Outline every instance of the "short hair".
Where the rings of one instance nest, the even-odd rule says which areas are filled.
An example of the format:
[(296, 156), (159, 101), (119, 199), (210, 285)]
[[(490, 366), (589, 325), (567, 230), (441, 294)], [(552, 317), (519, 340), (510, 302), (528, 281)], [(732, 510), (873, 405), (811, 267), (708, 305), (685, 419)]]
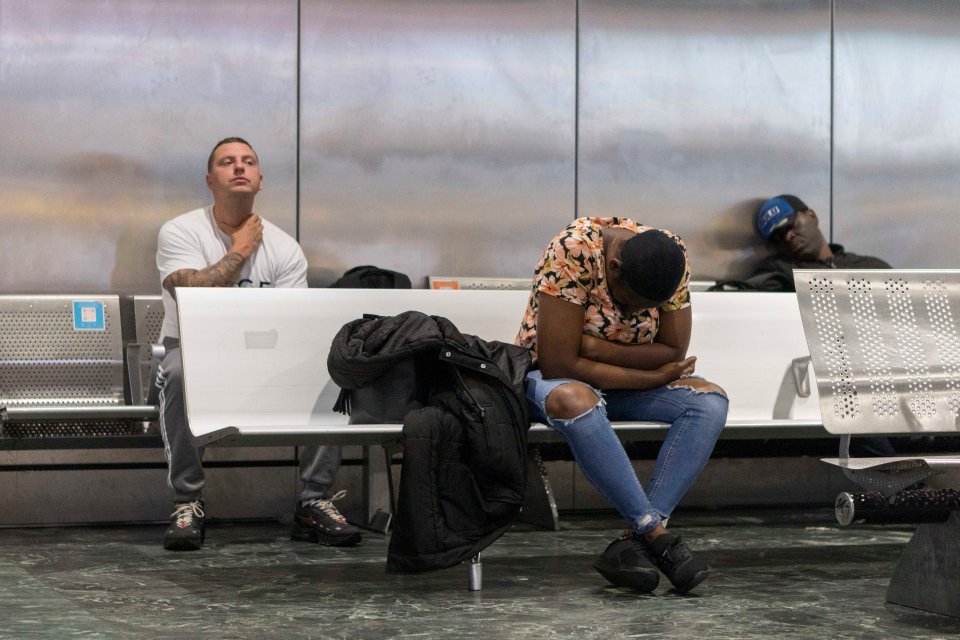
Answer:
[(685, 252), (676, 239), (659, 230), (651, 229), (634, 235), (623, 243), (620, 254), (621, 272), (625, 281), (634, 292), (648, 300), (659, 303), (668, 300), (673, 296), (680, 284), (686, 271), (686, 261)]
[(212, 171), (215, 152), (220, 147), (226, 144), (233, 143), (241, 143), (247, 145), (254, 153), (254, 155), (258, 157), (256, 152), (253, 148), (252, 145), (243, 138), (234, 136), (225, 138), (216, 143), (216, 144), (212, 149), (208, 158), (207, 168), (208, 174)]

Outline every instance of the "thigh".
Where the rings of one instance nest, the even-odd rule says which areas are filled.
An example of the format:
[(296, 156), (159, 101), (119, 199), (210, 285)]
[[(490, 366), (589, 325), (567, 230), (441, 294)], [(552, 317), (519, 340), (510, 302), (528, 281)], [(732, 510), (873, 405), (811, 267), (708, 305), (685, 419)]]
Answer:
[(705, 392), (712, 392), (725, 395), (721, 388), (701, 378), (695, 377), (688, 377), (667, 385), (647, 390), (611, 390), (603, 392), (607, 405), (607, 413), (610, 421), (649, 421), (672, 422), (692, 405), (697, 403)]

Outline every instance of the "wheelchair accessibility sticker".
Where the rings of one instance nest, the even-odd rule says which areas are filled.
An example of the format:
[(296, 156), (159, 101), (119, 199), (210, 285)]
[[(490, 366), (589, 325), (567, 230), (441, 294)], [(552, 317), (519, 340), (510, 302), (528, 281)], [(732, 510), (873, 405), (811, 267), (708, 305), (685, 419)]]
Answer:
[(101, 331), (105, 330), (104, 305), (102, 302), (83, 301), (73, 301), (73, 318), (74, 330), (88, 330)]

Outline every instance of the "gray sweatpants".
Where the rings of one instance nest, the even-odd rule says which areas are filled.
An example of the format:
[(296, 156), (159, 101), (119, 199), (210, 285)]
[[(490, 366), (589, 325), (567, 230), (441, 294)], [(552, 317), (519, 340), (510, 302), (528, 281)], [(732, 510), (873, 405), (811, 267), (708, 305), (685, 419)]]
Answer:
[[(194, 501), (200, 499), (204, 483), (204, 472), (202, 464), (203, 450), (192, 444), (185, 410), (180, 351), (177, 340), (168, 339), (164, 341), (166, 354), (160, 366), (156, 384), (160, 409), (160, 424), (169, 471), (168, 483), (174, 491), (176, 502)], [(319, 498), (329, 498), (341, 463), (341, 446), (305, 446), (300, 448), (300, 477), (303, 484), (299, 499), (304, 502)]]

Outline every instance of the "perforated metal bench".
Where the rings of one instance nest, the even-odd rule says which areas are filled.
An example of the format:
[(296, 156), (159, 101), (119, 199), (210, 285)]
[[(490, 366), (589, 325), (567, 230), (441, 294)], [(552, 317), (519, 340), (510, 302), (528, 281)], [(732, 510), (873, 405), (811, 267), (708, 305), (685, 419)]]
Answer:
[[(841, 438), (839, 456), (824, 461), (841, 468), (848, 478), (894, 502), (897, 493), (941, 471), (960, 467), (960, 455), (854, 458), (850, 456), (850, 437), (861, 435), (906, 435), (957, 434), (960, 425), (960, 271), (928, 270), (892, 271), (796, 270), (794, 274), (802, 320), (815, 372), (824, 427)], [(945, 522), (922, 524), (904, 551), (887, 590), (888, 603), (960, 617), (960, 519), (954, 510)], [(838, 501), (838, 520), (851, 520), (846, 500)]]
[(152, 406), (125, 404), (119, 302), (118, 296), (44, 296), (0, 296), (0, 439), (0, 446), (7, 448), (28, 448), (50, 446), (81, 446), (92, 437), (126, 436), (138, 429), (139, 421), (157, 416)]

